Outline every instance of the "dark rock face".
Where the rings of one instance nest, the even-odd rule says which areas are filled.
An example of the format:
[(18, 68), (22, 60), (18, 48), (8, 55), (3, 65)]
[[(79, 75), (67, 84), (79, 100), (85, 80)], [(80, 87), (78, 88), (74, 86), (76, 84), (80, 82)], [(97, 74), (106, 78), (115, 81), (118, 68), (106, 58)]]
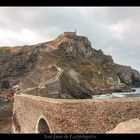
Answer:
[(131, 84), (135, 87), (140, 87), (140, 75), (138, 71), (136, 70), (132, 70), (131, 79), (132, 77), (132, 83)]
[(39, 51), (37, 47), (31, 46), (26, 46), (17, 48), (16, 47), (17, 51), (14, 51), (14, 48), (5, 48), (7, 49), (2, 48), (0, 58), (0, 68), (1, 66), (0, 73), (0, 88), (3, 89), (11, 88), (12, 87), (20, 82), (21, 78), (25, 77), (31, 70), (35, 65)]
[(12, 129), (12, 122), (13, 108), (13, 101), (7, 101), (0, 99), (0, 133), (11, 133)]
[(125, 66), (121, 66), (119, 67), (118, 68), (118, 75), (123, 83), (134, 86), (135, 87), (139, 87), (140, 85), (140, 75), (138, 71), (131, 68), (132, 67)]
[(41, 82), (48, 80), (54, 77), (58, 72), (54, 69), (49, 67), (50, 65), (54, 64), (65, 71), (60, 77), (61, 89), (61, 98), (75, 98), (80, 99), (91, 98), (91, 94), (97, 94), (96, 89), (100, 95), (99, 90), (101, 89), (105, 91), (116, 90), (122, 91), (120, 86), (118, 85), (118, 81), (117, 76), (123, 84), (128, 87), (136, 87), (140, 86), (140, 75), (138, 71), (131, 68), (131, 67), (119, 65), (114, 63), (112, 57), (103, 53), (102, 50), (97, 50), (92, 47), (90, 42), (87, 37), (79, 36), (66, 36), (60, 35), (59, 37), (52, 41), (35, 45), (30, 46), (16, 47), (11, 48), (9, 47), (4, 48), (0, 48), (0, 89), (2, 90), (14, 88), (18, 88), (23, 90), (29, 88), (38, 87)]
[(89, 98), (89, 99), (92, 98), (91, 94), (93, 91), (89, 88), (88, 87), (84, 81), (82, 81), (79, 83), (76, 82), (71, 76), (66, 74), (65, 72), (62, 77), (61, 75), (61, 93), (62, 91), (61, 96), (63, 98), (67, 97), (68, 98), (84, 99)]

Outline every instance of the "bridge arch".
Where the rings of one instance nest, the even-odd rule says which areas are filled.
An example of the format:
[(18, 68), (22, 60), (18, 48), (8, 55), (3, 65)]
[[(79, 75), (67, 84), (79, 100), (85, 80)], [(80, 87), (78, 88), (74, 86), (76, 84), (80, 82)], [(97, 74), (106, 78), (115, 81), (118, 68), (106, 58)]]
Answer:
[(44, 116), (40, 116), (37, 122), (36, 129), (36, 133), (51, 133), (51, 130), (47, 120)]

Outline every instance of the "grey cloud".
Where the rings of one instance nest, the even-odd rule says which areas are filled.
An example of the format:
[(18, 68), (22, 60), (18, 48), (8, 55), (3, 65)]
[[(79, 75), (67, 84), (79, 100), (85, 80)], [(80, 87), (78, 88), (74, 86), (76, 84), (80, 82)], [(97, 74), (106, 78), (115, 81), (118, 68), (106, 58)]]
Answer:
[(114, 24), (120, 22), (124, 20), (126, 20), (130, 18), (133, 19), (137, 19), (139, 17), (139, 13), (140, 11), (139, 7), (112, 7), (114, 8), (108, 7), (110, 8), (105, 8), (97, 9), (97, 14), (101, 21), (102, 19), (103, 21), (108, 23), (109, 24)]

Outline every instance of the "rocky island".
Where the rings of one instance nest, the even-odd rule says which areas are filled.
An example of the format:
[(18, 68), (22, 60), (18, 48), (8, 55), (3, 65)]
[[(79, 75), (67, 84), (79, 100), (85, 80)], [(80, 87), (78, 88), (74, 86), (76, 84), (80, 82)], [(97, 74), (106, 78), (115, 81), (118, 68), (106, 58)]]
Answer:
[[(106, 55), (100, 50), (96, 50), (94, 46), (90, 42), (87, 37), (76, 35), (76, 32), (64, 32), (64, 34), (59, 35), (57, 38), (51, 41), (37, 44), (35, 45), (30, 45), (11, 47), (0, 47), (0, 97), (8, 101), (12, 102), (14, 93), (18, 93), (20, 91), (25, 91), (27, 88), (28, 90), (26, 94), (32, 94), (40, 96), (45, 96), (50, 98), (71, 99), (92, 99), (92, 95), (96, 95), (109, 93), (116, 92), (131, 91), (131, 87), (140, 87), (140, 75), (138, 71), (134, 69), (129, 66), (125, 66), (114, 63), (113, 59), (110, 55)], [(46, 83), (56, 82), (53, 86), (47, 87)], [(10, 117), (13, 111), (9, 111), (10, 106), (12, 109), (12, 103), (7, 110)], [(34, 89), (39, 87), (39, 89), (32, 93), (30, 91), (30, 89)], [(53, 96), (49, 94), (49, 90), (55, 94)], [(1, 120), (1, 121), (3, 124), (3, 120)]]

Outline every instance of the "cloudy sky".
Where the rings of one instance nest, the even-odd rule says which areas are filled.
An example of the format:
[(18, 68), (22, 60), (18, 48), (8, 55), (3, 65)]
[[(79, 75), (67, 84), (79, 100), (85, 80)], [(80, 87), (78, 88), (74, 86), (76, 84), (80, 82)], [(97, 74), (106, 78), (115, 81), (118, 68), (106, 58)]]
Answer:
[(87, 36), (91, 42), (93, 48), (98, 49), (102, 49), (105, 54), (111, 55), (116, 63), (127, 65), (132, 67), (140, 71), (140, 7), (86, 7), (26, 7), (0, 7), (0, 46), (15, 46), (20, 45), (35, 44), (43, 42), (49, 41), (56, 38), (57, 36), (65, 31), (72, 31), (77, 30), (77, 34), (80, 35)]

